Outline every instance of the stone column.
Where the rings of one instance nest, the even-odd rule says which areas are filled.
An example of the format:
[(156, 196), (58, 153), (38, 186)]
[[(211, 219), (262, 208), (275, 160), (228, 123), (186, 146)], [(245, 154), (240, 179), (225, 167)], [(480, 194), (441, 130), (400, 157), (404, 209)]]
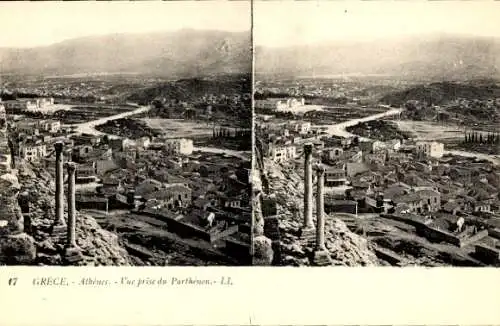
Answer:
[(316, 201), (317, 207), (316, 211), (317, 215), (316, 224), (316, 240), (315, 247), (313, 255), (313, 264), (318, 266), (322, 266), (331, 265), (332, 261), (329, 253), (326, 247), (325, 242), (325, 228), (324, 205), (324, 183), (325, 167), (321, 164), (316, 165), (317, 177), (317, 194)]
[(76, 239), (75, 235), (76, 229), (76, 210), (75, 187), (75, 176), (76, 166), (72, 161), (66, 164), (68, 175), (68, 192), (67, 196), (68, 206), (68, 211), (67, 234), (67, 239), (66, 248), (72, 248), (76, 247)]
[(316, 246), (315, 250), (318, 251), (322, 250), (326, 250), (325, 243), (325, 231), (324, 208), (324, 181), (325, 167), (319, 163), (316, 167), (317, 175), (317, 193), (316, 202), (317, 206), (316, 211), (317, 215), (316, 226)]
[(63, 226), (66, 224), (64, 218), (64, 198), (63, 163), (63, 142), (58, 142), (54, 145), (55, 149), (55, 153), (56, 165), (55, 169), (56, 177), (55, 184), (56, 182), (55, 197), (55, 205), (56, 215), (55, 226)]
[(64, 257), (66, 263), (71, 264), (76, 264), (84, 259), (80, 249), (77, 245), (76, 240), (76, 210), (75, 187), (75, 182), (76, 166), (74, 162), (69, 162), (66, 164), (68, 175), (68, 192), (67, 196), (68, 206), (68, 212), (67, 235), (66, 240), (65, 253)]
[(304, 145), (304, 158), (305, 156), (304, 165), (304, 223), (303, 228), (308, 229), (314, 228), (312, 213), (313, 190), (312, 187), (312, 153), (313, 145), (309, 143)]

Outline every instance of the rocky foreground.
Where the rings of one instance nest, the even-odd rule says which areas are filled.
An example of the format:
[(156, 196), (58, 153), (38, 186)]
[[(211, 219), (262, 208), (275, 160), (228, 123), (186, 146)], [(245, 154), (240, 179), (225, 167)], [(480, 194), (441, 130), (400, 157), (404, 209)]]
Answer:
[[(63, 251), (66, 240), (51, 234), (51, 230), (55, 217), (54, 183), (53, 178), (49, 173), (28, 163), (20, 162), (18, 169), (2, 175), (0, 189), (0, 264), (17, 265), (63, 265)], [(113, 266), (130, 265), (130, 260), (126, 250), (120, 246), (116, 235), (101, 228), (93, 217), (83, 214), (77, 213), (76, 234), (77, 244), (81, 248), (84, 259), (74, 263), (74, 265), (97, 266), (109, 265)]]
[[(303, 167), (290, 164), (278, 164), (266, 159), (264, 160), (265, 172), (264, 177), (269, 185), (269, 190), (266, 196), (277, 203), (277, 215), (279, 219), (281, 259), (281, 265), (301, 266), (310, 265), (309, 257), (314, 245), (305, 243), (299, 239), (299, 231), (302, 224), (303, 214)], [(325, 215), (325, 237), (326, 245), (334, 265), (351, 266), (373, 266), (380, 265), (375, 253), (370, 247), (366, 239), (350, 231), (344, 222), (332, 215)], [(313, 207), (313, 216), (316, 214)]]
[[(332, 216), (326, 216), (325, 227), (325, 243), (334, 265), (343, 266), (378, 266), (378, 260), (374, 253), (370, 249), (368, 245), (367, 240), (351, 232), (347, 227), (344, 222)], [(282, 265), (301, 266), (310, 265), (309, 257), (314, 248), (314, 244), (303, 244), (298, 235), (302, 222), (286, 220), (280, 220)]]

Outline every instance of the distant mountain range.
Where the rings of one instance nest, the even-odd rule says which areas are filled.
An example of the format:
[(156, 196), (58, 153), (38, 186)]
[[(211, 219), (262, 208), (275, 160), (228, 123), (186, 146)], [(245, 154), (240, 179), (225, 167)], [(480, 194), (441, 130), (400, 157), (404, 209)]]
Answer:
[(427, 35), (420, 37), (410, 37), (403, 39), (390, 39), (368, 42), (345, 41), (277, 48), (269, 47), (256, 47), (256, 72), (263, 74), (294, 76), (314, 76), (337, 74), (364, 74), (371, 75), (375, 74), (408, 78), (435, 80), (457, 80), (479, 78), (498, 78), (500, 74), (500, 38), (477, 37), (446, 35)]
[(219, 74), (250, 73), (252, 60), (251, 53), (250, 32), (203, 31), (187, 29), (177, 31), (140, 34), (118, 34), (78, 38), (43, 47), (25, 48), (0, 48), (0, 73), (26, 74), (33, 75), (39, 74), (46, 75), (65, 75), (85, 73), (115, 73), (119, 72), (178, 77), (190, 77)]

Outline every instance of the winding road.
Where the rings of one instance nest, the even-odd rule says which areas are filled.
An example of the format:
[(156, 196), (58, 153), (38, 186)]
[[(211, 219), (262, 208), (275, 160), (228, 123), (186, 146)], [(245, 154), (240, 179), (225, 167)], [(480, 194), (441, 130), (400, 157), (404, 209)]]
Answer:
[[(320, 127), (326, 128), (326, 132), (327, 134), (346, 138), (351, 137), (357, 136), (347, 131), (346, 128), (353, 126), (359, 123), (381, 119), (383, 118), (400, 114), (404, 110), (400, 109), (396, 109), (386, 106), (381, 106), (389, 109), (390, 110), (380, 113), (379, 113), (362, 118), (358, 118), (331, 125), (320, 125)], [(358, 136), (360, 140), (370, 140), (367, 138)]]
[(251, 151), (237, 151), (228, 149), (211, 147), (196, 147), (196, 146), (192, 149), (195, 151), (218, 154), (222, 154), (239, 158), (243, 160), (251, 160)]
[[(143, 113), (151, 110), (151, 106), (141, 106), (134, 109), (134, 110), (118, 114), (90, 121), (78, 124), (69, 125), (74, 128), (74, 133), (82, 133), (94, 135), (106, 135), (106, 133), (98, 131), (95, 127), (106, 123), (107, 122)], [(206, 152), (207, 153), (222, 154), (239, 158), (245, 160), (251, 160), (251, 152), (239, 151), (232, 150), (220, 148), (210, 147), (194, 147), (194, 151)], [(107, 134), (109, 136), (112, 138), (119, 138), (117, 135)], [(133, 103), (126, 103), (133, 106)]]
[[(320, 125), (319, 127), (326, 128), (326, 133), (333, 136), (343, 137), (345, 138), (357, 136), (360, 140), (364, 141), (371, 140), (368, 138), (359, 136), (351, 133), (346, 130), (346, 128), (350, 127), (362, 122), (377, 120), (394, 115), (399, 114), (404, 110), (391, 108), (387, 106), (382, 106), (390, 109), (384, 112), (372, 115), (362, 118), (354, 119), (331, 125)], [(461, 156), (480, 159), (481, 160), (487, 160), (491, 162), (496, 165), (500, 165), (500, 157), (496, 155), (492, 155), (473, 152), (454, 150), (445, 150), (444, 154), (457, 156)]]
[(130, 111), (126, 112), (94, 120), (78, 124), (70, 125), (76, 133), (82, 133), (96, 135), (101, 135), (105, 134), (95, 129), (95, 127), (104, 124), (109, 121), (120, 119), (134, 115), (143, 113), (151, 110), (151, 106), (142, 106)]

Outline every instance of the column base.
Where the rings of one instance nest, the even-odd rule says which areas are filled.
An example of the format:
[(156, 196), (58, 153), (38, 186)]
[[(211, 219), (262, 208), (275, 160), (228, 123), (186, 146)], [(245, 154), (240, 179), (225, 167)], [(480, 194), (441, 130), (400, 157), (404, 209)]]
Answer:
[(299, 238), (303, 245), (314, 245), (316, 240), (316, 231), (314, 227), (303, 227), (300, 231)]
[(64, 261), (69, 264), (73, 264), (80, 261), (84, 259), (84, 258), (79, 247), (66, 247), (64, 250)]
[(58, 224), (57, 224), (53, 226), (51, 233), (51, 236), (56, 239), (54, 240), (60, 241), (65, 240), (67, 236), (67, 229), (66, 225)]
[(316, 266), (327, 266), (332, 265), (332, 261), (329, 252), (325, 249), (321, 249), (323, 250), (318, 250), (314, 251), (312, 259), (312, 264)]

